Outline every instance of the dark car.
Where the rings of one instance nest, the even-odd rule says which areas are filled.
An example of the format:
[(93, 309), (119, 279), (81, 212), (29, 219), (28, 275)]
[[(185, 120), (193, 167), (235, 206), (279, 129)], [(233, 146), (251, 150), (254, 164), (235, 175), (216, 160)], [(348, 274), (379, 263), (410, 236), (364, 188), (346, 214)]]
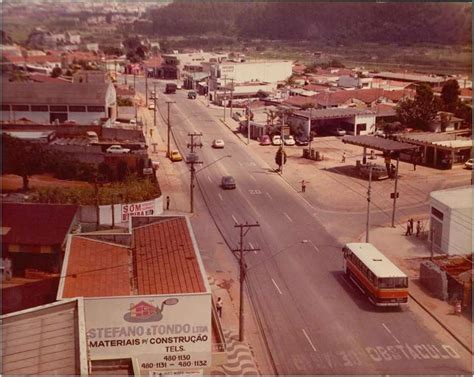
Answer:
[(223, 176), (221, 181), (221, 185), (223, 189), (234, 189), (236, 188), (236, 184), (235, 179), (231, 176)]
[(189, 91), (187, 96), (189, 100), (190, 99), (196, 99), (197, 97), (197, 93), (193, 91)]
[(308, 137), (306, 136), (300, 136), (295, 139), (296, 143), (296, 145), (303, 146), (304, 146), (308, 145), (309, 141)]

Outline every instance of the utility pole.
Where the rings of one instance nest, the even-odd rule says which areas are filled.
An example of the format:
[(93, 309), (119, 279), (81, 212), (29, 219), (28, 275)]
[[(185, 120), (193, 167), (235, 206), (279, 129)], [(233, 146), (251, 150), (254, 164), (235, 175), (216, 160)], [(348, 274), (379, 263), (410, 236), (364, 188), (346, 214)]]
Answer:
[(370, 218), (370, 213), (371, 193), (372, 173), (373, 164), (369, 163), (369, 181), (367, 193), (367, 210), (366, 229), (366, 238), (365, 242), (368, 243), (369, 241)]
[(156, 110), (157, 112), (156, 103), (156, 82), (152, 83), (154, 84), (154, 93), (155, 93), (153, 98), (154, 102), (154, 124), (155, 128), (157, 126), (156, 121)]
[(190, 184), (190, 212), (194, 214), (194, 182), (196, 171), (194, 165), (197, 164), (202, 164), (203, 162), (198, 160), (197, 156), (194, 152), (194, 147), (202, 147), (202, 142), (196, 143), (195, 144), (194, 137), (201, 137), (203, 133), (187, 133), (191, 138), (191, 142), (187, 146), (191, 151), (186, 160), (186, 163), (191, 165), (190, 171), (191, 175)]
[(136, 90), (136, 73), (134, 70), (133, 77), (133, 87), (135, 93)]
[(249, 146), (250, 142), (250, 110), (250, 97), (248, 97), (247, 112), (247, 143)]
[(223, 118), (225, 123), (226, 115), (226, 88), (227, 90), (226, 85), (227, 76), (224, 76), (224, 118)]
[(399, 155), (397, 155), (397, 161), (395, 171), (395, 178), (394, 191), (393, 206), (392, 217), (391, 226), (394, 227), (395, 227), (395, 219), (396, 207), (396, 203), (398, 192), (397, 194), (398, 177), (399, 159)]
[(146, 102), (146, 106), (148, 109), (148, 84), (147, 80), (148, 74), (148, 70), (145, 66), (145, 86)]
[(234, 116), (233, 115), (233, 95), (234, 87), (233, 83), (234, 79), (231, 79), (231, 86), (230, 93), (231, 91), (230, 108), (230, 117)]
[(260, 226), (258, 222), (254, 224), (249, 224), (246, 221), (245, 224), (236, 224), (233, 226), (240, 229), (240, 235), (239, 248), (231, 250), (235, 253), (238, 253), (239, 264), (240, 270), (240, 285), (239, 320), (239, 341), (243, 342), (244, 338), (244, 300), (243, 302), (244, 285), (246, 274), (246, 266), (244, 256), (244, 252), (260, 250), (255, 248), (248, 249), (244, 249), (244, 243), (243, 243), (245, 235), (249, 232), (250, 228)]
[[(167, 107), (167, 156), (170, 157), (170, 141), (171, 131), (170, 112), (170, 104), (175, 103), (175, 101), (166, 101)], [(155, 109), (155, 114), (156, 112), (156, 107)]]
[(209, 108), (210, 104), (210, 71), (207, 78), (207, 105)]
[(311, 144), (312, 140), (311, 135), (312, 115), (313, 106), (312, 108), (311, 106), (309, 110), (310, 112), (308, 124), (308, 132), (309, 150), (309, 156), (311, 156)]

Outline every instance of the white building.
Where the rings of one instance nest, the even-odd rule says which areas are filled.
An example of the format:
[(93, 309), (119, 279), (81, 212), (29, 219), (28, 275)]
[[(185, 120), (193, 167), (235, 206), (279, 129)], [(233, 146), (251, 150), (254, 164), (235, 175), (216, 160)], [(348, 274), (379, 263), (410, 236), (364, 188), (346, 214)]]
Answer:
[(472, 213), (473, 191), (472, 186), (436, 191), (430, 193), (430, 238), (438, 251), (450, 255), (458, 255), (471, 254), (474, 249), (472, 239)]
[(218, 77), (222, 81), (225, 79), (229, 81), (233, 80), (236, 83), (242, 83), (255, 81), (259, 82), (278, 83), (276, 82), (287, 80), (292, 74), (292, 61), (258, 61), (256, 62), (224, 62), (219, 64), (218, 69)]
[(114, 121), (116, 117), (116, 94), (114, 86), (109, 83), (100, 82), (82, 83), (45, 83), (23, 82), (13, 82), (3, 81), (2, 86), (2, 106), (0, 116), (0, 122), (14, 122), (23, 118), (39, 124), (49, 124), (57, 121), (61, 123), (68, 121), (74, 121), (78, 124), (88, 124), (97, 123), (104, 118)]

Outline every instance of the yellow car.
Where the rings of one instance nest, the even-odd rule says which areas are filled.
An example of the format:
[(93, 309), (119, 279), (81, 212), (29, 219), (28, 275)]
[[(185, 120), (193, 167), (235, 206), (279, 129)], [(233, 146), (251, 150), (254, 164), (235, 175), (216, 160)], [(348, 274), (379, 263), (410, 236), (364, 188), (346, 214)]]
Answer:
[(169, 157), (172, 162), (182, 161), (183, 159), (180, 153), (176, 150), (171, 150), (173, 151), (170, 151)]

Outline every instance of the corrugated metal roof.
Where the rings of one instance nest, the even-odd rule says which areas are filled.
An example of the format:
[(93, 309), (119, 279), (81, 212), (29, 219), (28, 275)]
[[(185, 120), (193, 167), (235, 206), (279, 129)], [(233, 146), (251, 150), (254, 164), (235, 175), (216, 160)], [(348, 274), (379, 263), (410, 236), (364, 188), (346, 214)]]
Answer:
[(445, 78), (438, 76), (430, 76), (411, 73), (406, 73), (384, 72), (380, 72), (375, 74), (374, 73), (374, 77), (380, 77), (384, 78), (397, 79), (405, 81), (427, 82), (428, 83), (441, 83), (445, 81)]
[(2, 335), (2, 373), (6, 375), (79, 375), (87, 373), (87, 364), (84, 354), (81, 358), (81, 342), (85, 345), (85, 334), (80, 334), (78, 319), (83, 317), (78, 308), (76, 299), (75, 301), (62, 302), (11, 314), (1, 317)]
[(3, 79), (2, 86), (2, 105), (15, 104), (27, 104), (78, 105), (106, 106), (106, 94), (109, 89), (115, 91), (112, 84), (108, 83), (79, 83), (57, 82), (53, 83), (47, 82), (42, 83), (28, 82), (9, 82)]
[[(324, 119), (329, 119), (349, 117), (360, 115), (371, 115), (375, 116), (375, 112), (370, 110), (353, 108), (331, 108), (327, 109), (313, 109), (311, 112), (311, 116), (313, 120)], [(295, 112), (295, 115), (304, 117), (309, 119), (310, 111), (308, 110), (306, 111), (299, 111)]]

